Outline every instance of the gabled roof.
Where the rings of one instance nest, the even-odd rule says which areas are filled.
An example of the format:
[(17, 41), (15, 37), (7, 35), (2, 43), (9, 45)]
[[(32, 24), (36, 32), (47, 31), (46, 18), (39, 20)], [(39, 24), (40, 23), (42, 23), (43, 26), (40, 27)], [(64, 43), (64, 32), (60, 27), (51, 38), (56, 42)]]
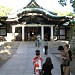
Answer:
[(57, 16), (57, 13), (56, 13), (49, 11), (48, 11), (37, 4), (35, 0), (31, 0), (29, 4), (21, 10), (17, 12), (19, 13), (17, 14), (20, 14), (27, 11), (27, 12), (32, 11), (45, 12), (43, 13), (50, 14), (50, 16)]
[(40, 8), (40, 7), (36, 2), (35, 0), (31, 0), (29, 4), (25, 7), (23, 8)]
[[(28, 18), (28, 22), (32, 21), (32, 22), (36, 21), (34, 22), (39, 22), (43, 23), (41, 22), (45, 23), (46, 22), (48, 24), (52, 24), (50, 23), (55, 24), (59, 24), (61, 21), (61, 24), (69, 21), (69, 18), (65, 16), (57, 16), (57, 14), (53, 12), (47, 10), (41, 7), (37, 4), (35, 0), (31, 0), (28, 5), (18, 12), (17, 17), (18, 15), (18, 21), (22, 22), (23, 21), (27, 21)], [(44, 20), (39, 20), (40, 19), (37, 17), (38, 16)], [(30, 15), (27, 13), (30, 13), (34, 15)], [(36, 14), (37, 13), (37, 16), (36, 15), (33, 14)], [(42, 14), (42, 15), (41, 16), (41, 14)], [(15, 22), (15, 19), (14, 20)], [(38, 19), (38, 20), (37, 20), (37, 19)]]

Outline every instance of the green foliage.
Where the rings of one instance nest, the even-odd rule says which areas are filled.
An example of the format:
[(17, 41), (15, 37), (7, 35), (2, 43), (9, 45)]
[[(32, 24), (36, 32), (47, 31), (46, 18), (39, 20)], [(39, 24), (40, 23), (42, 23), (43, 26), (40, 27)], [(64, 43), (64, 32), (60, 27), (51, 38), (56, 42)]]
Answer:
[(73, 3), (74, 0), (70, 0), (70, 3)]
[(56, 12), (58, 16), (75, 16), (75, 14), (71, 12), (64, 12), (66, 11), (63, 12), (59, 11), (61, 12), (57, 11), (54, 11)]
[(0, 16), (4, 16), (8, 15), (11, 11), (13, 9), (0, 5)]
[(71, 40), (74, 35), (75, 37), (75, 21), (71, 27), (70, 26), (69, 35), (69, 42)]
[[(67, 5), (67, 1), (69, 0), (60, 0), (58, 1), (60, 5), (65, 6)], [(75, 13), (75, 0), (70, 0), (70, 3), (72, 6)]]
[(71, 48), (72, 53), (75, 53), (75, 48)]
[(67, 0), (60, 0), (58, 1), (60, 5), (65, 6), (67, 5)]
[(75, 13), (75, 0), (74, 0), (72, 4), (73, 10)]
[(66, 16), (74, 16), (74, 13), (70, 12), (66, 14), (68, 15)]
[(72, 4), (72, 7), (75, 8), (75, 0), (74, 0)]
[(75, 22), (74, 25), (71, 27), (71, 31), (75, 32)]

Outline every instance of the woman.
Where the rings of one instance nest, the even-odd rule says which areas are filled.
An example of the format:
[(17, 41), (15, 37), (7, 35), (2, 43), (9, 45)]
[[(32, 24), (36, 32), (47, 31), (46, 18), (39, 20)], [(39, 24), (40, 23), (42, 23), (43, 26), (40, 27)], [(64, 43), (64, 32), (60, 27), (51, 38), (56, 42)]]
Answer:
[(34, 66), (34, 73), (35, 75), (37, 70), (39, 70), (41, 73), (43, 59), (44, 58), (40, 57), (40, 50), (36, 50), (35, 53), (36, 51), (36, 56), (34, 57), (32, 61)]
[(50, 57), (47, 57), (45, 62), (42, 67), (42, 69), (43, 75), (52, 75), (51, 70), (53, 69), (53, 65)]

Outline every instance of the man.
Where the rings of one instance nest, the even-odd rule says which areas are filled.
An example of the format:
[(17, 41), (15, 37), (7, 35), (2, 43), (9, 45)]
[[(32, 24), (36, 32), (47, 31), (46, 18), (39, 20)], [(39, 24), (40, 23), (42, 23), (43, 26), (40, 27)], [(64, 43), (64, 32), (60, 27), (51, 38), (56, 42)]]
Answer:
[(46, 39), (44, 41), (44, 45), (45, 55), (49, 54), (48, 53), (48, 43)]
[(70, 75), (70, 61), (72, 61), (72, 52), (69, 48), (69, 44), (65, 44), (64, 47), (65, 52), (68, 53), (68, 60), (69, 60), (68, 64), (65, 68), (66, 75)]

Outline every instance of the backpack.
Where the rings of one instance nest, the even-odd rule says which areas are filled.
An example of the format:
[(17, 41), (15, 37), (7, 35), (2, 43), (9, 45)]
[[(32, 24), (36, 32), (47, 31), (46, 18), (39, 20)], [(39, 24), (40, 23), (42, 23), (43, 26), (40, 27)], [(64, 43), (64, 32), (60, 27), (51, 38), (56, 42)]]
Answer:
[(71, 62), (72, 60), (72, 51), (70, 50), (68, 52), (69, 54), (69, 58)]

